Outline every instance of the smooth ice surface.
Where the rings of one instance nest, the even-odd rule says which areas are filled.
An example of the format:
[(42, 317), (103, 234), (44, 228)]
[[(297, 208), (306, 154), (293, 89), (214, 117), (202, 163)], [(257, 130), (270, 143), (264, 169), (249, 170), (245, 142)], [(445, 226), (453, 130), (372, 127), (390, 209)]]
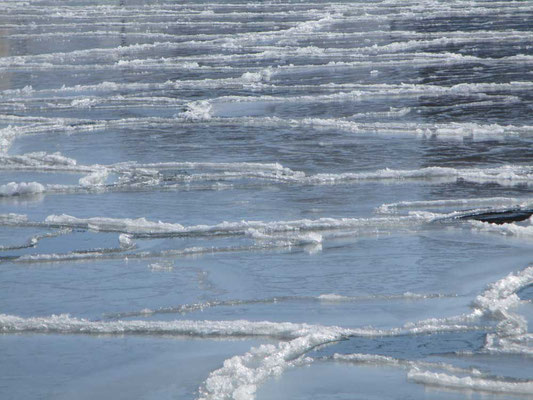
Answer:
[(288, 371), (282, 378), (269, 382), (258, 392), (257, 399), (261, 400), (282, 398), (301, 399), (388, 399), (407, 398), (416, 400), (425, 399), (450, 399), (454, 400), (467, 398), (496, 400), (511, 399), (515, 400), (527, 398), (520, 394), (481, 392), (477, 393), (468, 387), (453, 388), (436, 385), (420, 386), (412, 379), (405, 379), (408, 375), (404, 369), (389, 366), (371, 362), (365, 365), (353, 365), (343, 362), (326, 362), (322, 363), (316, 363), (308, 368)]
[[(61, 335), (24, 335), (0, 336), (3, 352), (1, 389), (5, 393), (9, 393), (6, 398), (41, 398), (74, 399), (108, 398), (123, 399), (137, 398), (152, 399), (171, 399), (176, 398), (193, 399), (196, 394), (198, 381), (206, 378), (210, 370), (214, 368), (235, 352), (243, 352), (257, 342), (249, 340), (214, 341), (210, 340), (196, 341), (182, 338), (148, 337), (112, 337), (108, 336), (90, 337), (77, 337)], [(20, 385), (21, 376), (32, 376), (32, 385)], [(31, 359), (31, 363), (19, 363), (25, 359)]]
[(0, 399), (200, 399), (204, 400), (301, 399), (533, 399), (533, 310), (533, 219), (499, 225), (469, 219), (471, 215), (533, 210), (533, 33), (533, 3), (526, 1), (431, 0), (249, 1), (170, 1), (0, 0), (0, 367)]

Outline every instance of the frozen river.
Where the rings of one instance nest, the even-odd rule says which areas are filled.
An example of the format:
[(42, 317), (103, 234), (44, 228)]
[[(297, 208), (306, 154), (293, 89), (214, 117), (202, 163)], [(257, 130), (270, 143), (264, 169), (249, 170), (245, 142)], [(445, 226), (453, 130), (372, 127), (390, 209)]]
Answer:
[(527, 322), (533, 318), (533, 218), (498, 225), (468, 218), (471, 214), (533, 209), (533, 1), (233, 1), (161, 1), (0, 0), (0, 366), (0, 399), (213, 399), (258, 400), (533, 399), (533, 333)]

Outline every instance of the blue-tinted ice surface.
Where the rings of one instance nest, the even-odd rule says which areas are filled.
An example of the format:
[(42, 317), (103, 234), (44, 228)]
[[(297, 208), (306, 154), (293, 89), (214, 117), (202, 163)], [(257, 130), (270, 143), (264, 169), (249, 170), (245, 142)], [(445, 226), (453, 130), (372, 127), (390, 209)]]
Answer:
[(533, 316), (532, 220), (499, 225), (461, 219), (466, 214), (533, 207), (533, 111), (532, 34), (533, 6), (530, 2), (460, 1), (210, 1), (126, 1), (104, 2), (41, 0), (0, 2), (0, 273), (0, 398), (5, 399), (336, 399), (533, 399), (533, 337), (528, 322)]

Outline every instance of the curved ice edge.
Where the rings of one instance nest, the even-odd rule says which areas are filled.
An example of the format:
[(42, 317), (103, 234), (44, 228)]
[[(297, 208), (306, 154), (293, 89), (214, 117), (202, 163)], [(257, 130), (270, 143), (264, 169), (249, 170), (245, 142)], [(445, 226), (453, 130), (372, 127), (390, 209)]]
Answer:
[[(499, 209), (482, 209), (467, 211), (456, 211), (445, 214), (439, 214), (421, 211), (411, 212), (406, 216), (371, 218), (323, 218), (312, 220), (275, 221), (271, 222), (254, 221), (224, 222), (214, 225), (201, 225), (185, 226), (176, 223), (152, 222), (143, 218), (135, 219), (120, 219), (97, 217), (82, 219), (66, 215), (50, 215), (42, 222), (28, 221), (26, 216), (15, 214), (0, 214), (0, 225), (9, 226), (26, 226), (50, 228), (59, 228), (65, 231), (75, 228), (98, 231), (119, 233), (119, 248), (94, 249), (90, 251), (76, 251), (60, 254), (31, 254), (13, 258), (13, 261), (24, 263), (125, 257), (138, 258), (148, 258), (211, 253), (252, 251), (279, 248), (301, 247), (313, 252), (322, 250), (322, 242), (325, 238), (334, 239), (340, 237), (358, 236), (368, 231), (387, 231), (391, 229), (406, 229), (429, 226), (435, 223), (451, 223), (457, 220), (467, 220), (473, 229), (529, 238), (533, 235), (533, 225), (523, 226), (504, 222), (512, 222), (506, 220), (508, 213), (529, 217), (533, 214), (533, 209), (516, 207)], [(192, 236), (208, 237), (213, 236), (241, 236), (251, 238), (255, 243), (251, 245), (245, 245), (222, 247), (197, 247), (163, 250), (156, 252), (124, 252), (136, 248), (133, 238), (190, 237)], [(478, 221), (479, 215), (492, 215), (505, 225)], [(324, 295), (323, 300), (340, 301), (340, 297), (330, 298)]]
[[(179, 125), (188, 125), (201, 123), (211, 126), (228, 126), (273, 127), (278, 128), (283, 127), (292, 128), (296, 127), (319, 130), (329, 130), (334, 129), (356, 134), (377, 134), (387, 136), (396, 135), (420, 138), (434, 137), (452, 139), (475, 138), (498, 138), (512, 136), (529, 135), (533, 131), (533, 126), (516, 126), (510, 125), (466, 123), (449, 123), (431, 124), (392, 122), (394, 123), (359, 123), (344, 119), (305, 118), (301, 119), (285, 119), (277, 117), (211, 117), (210, 108), (202, 111), (198, 108), (209, 106), (204, 104), (196, 106), (193, 116), (201, 115), (201, 118), (192, 118), (188, 115), (176, 116), (172, 118), (149, 117), (129, 118), (114, 120), (94, 120), (51, 118), (43, 118), (40, 124), (36, 124), (21, 126), (9, 126), (0, 129), (0, 154), (6, 154), (14, 140), (19, 136), (59, 132), (68, 133), (93, 131), (110, 129), (114, 127), (118, 128), (151, 126), (155, 123), (174, 126)], [(24, 121), (22, 117), (17, 119), (19, 122)]]
[[(258, 385), (270, 377), (280, 375), (285, 369), (313, 361), (305, 355), (314, 348), (342, 340), (350, 335), (375, 336), (405, 334), (401, 328), (384, 331), (369, 329), (348, 329), (305, 324), (239, 321), (174, 321), (164, 322), (128, 321), (100, 322), (74, 318), (67, 315), (56, 315), (49, 317), (24, 318), (0, 314), (0, 333), (20, 333), (18, 332), (73, 334), (130, 334), (175, 335), (197, 337), (268, 337), (283, 340), (276, 345), (262, 345), (241, 356), (235, 356), (225, 361), (221, 368), (212, 372), (199, 389), (200, 399), (239, 398), (243, 395), (253, 398)], [(414, 334), (424, 332), (473, 329), (467, 326), (434, 326), (429, 325), (412, 330)]]
[(444, 371), (459, 373), (464, 373), (476, 376), (483, 376), (488, 377), (488, 375), (475, 368), (463, 368), (455, 366), (451, 364), (439, 362), (431, 362), (403, 359), (382, 355), (361, 353), (343, 354), (336, 353), (330, 356), (322, 358), (322, 360), (329, 361), (337, 361), (349, 363), (360, 364), (380, 365), (391, 366), (409, 369), (412, 368), (420, 368), (446, 370)]
[[(193, 182), (223, 181), (247, 179), (284, 184), (319, 185), (356, 184), (363, 182), (381, 182), (386, 183), (423, 180), (429, 180), (438, 182), (460, 180), (481, 183), (495, 182), (501, 185), (517, 185), (533, 183), (533, 167), (528, 165), (508, 165), (492, 168), (475, 168), (459, 169), (435, 166), (411, 170), (395, 170), (387, 168), (379, 170), (364, 172), (322, 173), (308, 175), (302, 171), (292, 170), (278, 163), (237, 162), (231, 163), (191, 162), (138, 163), (127, 162), (105, 165), (78, 165), (76, 160), (65, 157), (58, 153), (49, 154), (41, 152), (11, 156), (0, 154), (0, 170), (17, 170), (86, 173), (80, 180), (78, 185), (43, 185), (37, 182), (27, 183), (11, 183), (0, 187), (0, 195), (14, 195), (30, 191), (44, 193), (63, 193), (101, 191), (141, 190), (150, 188), (163, 189), (173, 188), (172, 183), (189, 185)], [(403, 207), (401, 202), (382, 206), (381, 212), (386, 212), (393, 208)], [(106, 185), (107, 176), (112, 173), (119, 176), (118, 182)], [(180, 172), (171, 176), (162, 176), (163, 171), (176, 169)]]
[(214, 225), (195, 225), (185, 226), (179, 223), (155, 222), (142, 218), (133, 219), (127, 218), (115, 218), (101, 217), (79, 218), (65, 214), (59, 215), (50, 215), (42, 222), (28, 221), (25, 215), (13, 214), (0, 214), (0, 224), (8, 225), (41, 226), (48, 227), (89, 229), (98, 231), (117, 232), (133, 235), (135, 237), (194, 236), (231, 235), (247, 236), (258, 241), (279, 240), (292, 240), (301, 243), (321, 244), (324, 235), (312, 234), (316, 231), (333, 231), (337, 230), (393, 228), (418, 226), (434, 222), (442, 222), (469, 219), (474, 219), (482, 213), (504, 214), (510, 211), (528, 213), (533, 211), (527, 203), (525, 207), (518, 206), (498, 209), (480, 209), (464, 211), (455, 211), (447, 213), (435, 213), (423, 211), (414, 211), (405, 216), (389, 216), (365, 218), (332, 218), (324, 217), (316, 219), (308, 219), (267, 222), (263, 221), (245, 220), (234, 222), (225, 221)]
[[(388, 330), (364, 329), (348, 329), (316, 325), (285, 323), (238, 321), (93, 321), (75, 318), (65, 314), (45, 317), (24, 318), (0, 313), (0, 332), (20, 332), (27, 331), (47, 333), (123, 334), (128, 333), (168, 333), (204, 336), (215, 335), (260, 335), (278, 337), (297, 337), (312, 332), (332, 329), (343, 336), (357, 335), (368, 336), (382, 336), (423, 333), (456, 330), (481, 329), (471, 324), (485, 315), (505, 323), (498, 328), (508, 327), (509, 320), (516, 321), (509, 309), (516, 305), (521, 301), (515, 293), (522, 288), (533, 283), (533, 265), (519, 272), (512, 273), (491, 285), (488, 289), (476, 298), (473, 304), (473, 313), (439, 319), (434, 318), (406, 324), (402, 327)], [(406, 296), (411, 297), (409, 292)]]
[[(288, 50), (299, 56), (311, 55), (320, 59), (323, 63), (315, 64), (278, 65), (275, 69), (274, 74), (284, 71), (300, 70), (304, 68), (341, 68), (360, 64), (377, 66), (404, 63), (423, 65), (432, 65), (441, 62), (460, 64), (471, 62), (487, 64), (499, 64), (517, 61), (531, 64), (531, 56), (525, 53), (494, 58), (488, 56), (482, 57), (442, 51), (438, 53), (425, 52), (428, 45), (441, 45), (452, 42), (468, 42), (473, 39), (458, 38), (403, 41), (377, 47), (359, 47), (344, 60), (330, 61), (331, 57), (346, 56), (344, 52), (354, 49), (340, 47), (332, 51), (326, 51), (315, 46), (281, 46), (271, 45), (253, 46), (254, 39), (220, 38), (216, 39), (204, 37), (202, 41), (166, 42), (158, 42), (134, 45), (143, 48), (129, 49), (120, 46), (115, 48), (74, 50), (68, 53), (49, 53), (38, 55), (12, 56), (3, 57), (0, 66), (17, 70), (39, 69), (44, 70), (67, 68), (78, 70), (88, 70), (116, 69), (126, 66), (139, 69), (166, 69), (178, 67), (201, 70), (222, 69), (248, 72), (244, 67), (219, 64), (209, 65), (214, 56), (220, 55), (220, 61), (235, 60), (235, 54), (213, 53), (214, 49), (220, 47), (221, 40), (228, 46), (238, 46), (247, 45), (248, 49), (259, 49), (258, 52), (245, 54), (249, 59), (254, 58), (259, 60), (277, 58)], [(189, 58), (185, 57), (155, 58), (138, 58), (131, 60), (118, 60), (114, 59), (125, 50), (134, 52), (138, 50), (180, 48), (191, 45), (211, 50), (211, 59), (204, 56)], [(79, 64), (79, 57), (92, 57), (100, 57), (97, 63)], [(297, 33), (300, 39), (295, 39), (294, 45), (309, 35)], [(274, 34), (268, 34), (263, 39), (277, 40)], [(380, 57), (386, 60), (368, 60), (368, 57)], [(512, 37), (502, 37), (501, 40), (516, 40)], [(401, 60), (390, 61), (393, 57)]]
[(137, 247), (131, 239), (124, 240), (119, 238), (120, 247), (101, 248), (86, 250), (77, 250), (65, 253), (28, 254), (13, 258), (8, 258), (11, 262), (20, 263), (39, 263), (104, 259), (144, 259), (185, 256), (220, 253), (270, 250), (278, 248), (296, 246), (297, 244), (286, 242), (280, 242), (262, 245), (214, 247), (189, 247), (181, 249), (173, 249), (157, 251), (150, 251), (130, 252)]
[(533, 334), (527, 332), (526, 334), (505, 336), (494, 334), (487, 334), (484, 350), (489, 353), (496, 354), (513, 354), (533, 356)]
[(292, 302), (349, 303), (365, 302), (374, 300), (395, 301), (403, 300), (408, 301), (458, 297), (456, 295), (435, 293), (429, 294), (423, 294), (408, 292), (402, 294), (380, 295), (346, 296), (335, 294), (325, 294), (317, 296), (280, 296), (269, 298), (242, 300), (217, 300), (200, 303), (186, 304), (170, 307), (164, 307), (153, 310), (147, 308), (137, 311), (124, 312), (104, 314), (103, 319), (118, 319), (136, 317), (140, 316), (145, 317), (161, 314), (185, 314), (197, 311), (202, 311), (208, 308), (219, 307), (227, 307), (244, 305), (267, 304), (272, 304)]
[(334, 333), (339, 339), (354, 336), (366, 337), (412, 335), (440, 332), (480, 330), (486, 330), (487, 326), (478, 326), (472, 325), (472, 321), (479, 319), (479, 315), (473, 318), (469, 315), (459, 316), (454, 319), (447, 318), (428, 320), (407, 324), (399, 328), (384, 329), (364, 328), (345, 328), (334, 326), (312, 325), (304, 323), (278, 322), (263, 321), (257, 322), (245, 320), (221, 321), (175, 320), (169, 321), (121, 320), (107, 321), (82, 319), (73, 317), (68, 314), (53, 315), (46, 317), (30, 317), (26, 318), (7, 314), (0, 314), (0, 333), (18, 333), (67, 334), (104, 335), (169, 335), (199, 337), (265, 337), (283, 340), (289, 340), (315, 333)]
[[(144, 236), (171, 235), (181, 236), (212, 235), (226, 234), (233, 235), (255, 235), (250, 230), (262, 230), (266, 236), (276, 233), (327, 230), (337, 230), (370, 227), (374, 229), (379, 227), (408, 226), (429, 222), (441, 215), (426, 213), (399, 217), (363, 218), (327, 218), (264, 222), (243, 220), (239, 222), (229, 222), (225, 221), (214, 225), (197, 225), (185, 226), (178, 223), (152, 222), (144, 218), (132, 219), (125, 218), (121, 219), (101, 217), (79, 218), (68, 215), (50, 215), (41, 223), (36, 222), (44, 226), (80, 228), (133, 234), (140, 237)], [(314, 242), (320, 241), (318, 236), (308, 239)]]
[(36, 247), (37, 245), (42, 239), (58, 237), (59, 236), (68, 234), (73, 231), (69, 228), (63, 228), (55, 231), (34, 235), (31, 237), (24, 243), (16, 245), (6, 246), (0, 246), (0, 251), (17, 250)]
[(512, 308), (522, 302), (516, 294), (521, 288), (533, 283), (533, 266), (528, 266), (524, 270), (510, 274), (494, 283), (473, 301), (473, 313), (439, 319), (434, 318), (406, 324), (402, 327), (388, 330), (364, 329), (349, 329), (306, 324), (239, 321), (95, 321), (75, 318), (66, 314), (43, 317), (24, 318), (0, 313), (0, 331), (5, 333), (28, 331), (46, 333), (83, 333), (87, 334), (164, 333), (185, 334), (201, 336), (218, 335), (258, 335), (293, 338), (318, 331), (334, 331), (344, 336), (356, 335), (371, 336), (382, 336), (454, 330), (463, 330), (480, 329), (472, 324), (484, 316), (491, 317), (500, 322), (498, 329), (507, 334), (522, 335), (528, 331), (523, 326), (510, 324), (509, 322), (520, 322), (512, 312)]
[[(280, 83), (273, 84), (269, 81), (277, 68), (268, 67), (255, 72), (248, 72), (237, 78), (208, 78), (201, 80), (179, 80), (173, 81), (169, 80), (161, 83), (146, 83), (134, 82), (126, 83), (111, 81), (104, 81), (99, 84), (66, 86), (60, 88), (40, 89), (34, 89), (30, 84), (20, 89), (7, 89), (0, 92), (3, 96), (20, 96), (24, 98), (37, 95), (71, 92), (100, 92), (148, 90), (155, 90), (176, 89), (187, 85), (196, 87), (215, 86), (223, 87), (227, 86), (244, 85), (248, 83), (257, 83), (268, 84), (270, 88), (281, 87)], [(312, 85), (313, 88), (332, 89), (347, 89), (358, 90), (364, 93), (372, 93), (376, 91), (380, 94), (385, 91), (403, 91), (408, 93), (423, 94), (431, 93), (438, 94), (452, 92), (465, 94), (507, 91), (519, 91), (531, 89), (533, 83), (526, 81), (512, 81), (507, 83), (462, 83), (449, 86), (413, 83), (393, 84), (362, 84), (344, 83), (336, 84), (332, 83)], [(305, 89), (312, 87), (309, 85), (291, 85), (291, 87)], [(471, 36), (472, 32), (463, 32), (463, 34)], [(186, 61), (187, 57), (181, 60)], [(205, 56), (209, 58), (214, 56)]]
[(519, 382), (500, 379), (492, 379), (467, 376), (463, 377), (442, 373), (427, 371), (415, 367), (408, 372), (407, 376), (408, 380), (430, 386), (434, 386), (445, 387), (463, 390), (472, 390), (499, 393), (527, 394), (529, 395), (533, 394), (533, 380)]
[(312, 325), (304, 324), (268, 322), (253, 322), (245, 320), (227, 321), (200, 321), (186, 320), (164, 321), (94, 321), (72, 317), (68, 314), (54, 315), (47, 317), (36, 317), (24, 318), (0, 313), (0, 333), (30, 332), (39, 333), (80, 334), (110, 334), (114, 335), (131, 334), (167, 334), (196, 337), (249, 337), (259, 336), (275, 338), (283, 340), (292, 339), (323, 329), (330, 329), (342, 335), (349, 331), (340, 328), (328, 328)]
[[(204, 337), (266, 336), (290, 341), (281, 342), (277, 345), (262, 345), (241, 356), (237, 356), (225, 361), (223, 367), (211, 373), (199, 390), (201, 399), (238, 398), (242, 396), (253, 398), (259, 384), (270, 377), (280, 375), (286, 368), (313, 361), (305, 356), (307, 352), (316, 347), (352, 336), (364, 336), (368, 337), (479, 329), (481, 328), (472, 324), (486, 315), (500, 320), (497, 328), (509, 334), (520, 334), (524, 328), (510, 310), (519, 300), (515, 293), (522, 287), (533, 283), (533, 265), (519, 272), (512, 273), (493, 284), (475, 300), (473, 313), (444, 319), (431, 319), (405, 325), (401, 328), (387, 330), (365, 329), (349, 329), (305, 324), (239, 321), (122, 321), (104, 322), (73, 318), (67, 315), (45, 317), (23, 318), (0, 313), (0, 332), (7, 333), (28, 332), (45, 333), (100, 334), (171, 334)], [(490, 381), (476, 378), (460, 378), (413, 370), (408, 376), (409, 379), (418, 380), (423, 383), (435, 383), (453, 385), (466, 385), (476, 390), (520, 391), (529, 390), (529, 385), (510, 383), (502, 388), (501, 384), (496, 385)]]
[[(143, 218), (135, 219), (121, 219), (98, 217), (81, 219), (67, 215), (50, 215), (42, 222), (28, 221), (26, 215), (0, 214), (0, 225), (9, 226), (26, 226), (50, 228), (58, 228), (65, 230), (76, 228), (97, 231), (120, 233), (119, 240), (120, 248), (96, 249), (89, 251), (74, 251), (62, 254), (37, 254), (20, 256), (14, 261), (21, 262), (31, 262), (77, 260), (92, 258), (122, 257), (118, 253), (135, 248), (134, 238), (184, 237), (197, 236), (241, 236), (251, 238), (255, 243), (251, 245), (244, 245), (224, 247), (198, 247), (164, 250), (156, 252), (123, 253), (124, 257), (146, 258), (222, 252), (233, 252), (263, 250), (284, 247), (304, 247), (315, 246), (307, 250), (314, 251), (321, 250), (322, 241), (326, 238), (360, 235), (367, 231), (398, 229), (428, 226), (433, 223), (448, 223), (458, 220), (469, 220), (471, 227), (475, 229), (522, 237), (533, 237), (533, 226), (522, 226), (514, 224), (496, 225), (475, 220), (480, 213), (487, 214), (487, 208), (470, 211), (456, 211), (445, 214), (439, 214), (421, 211), (411, 213), (407, 216), (401, 216), (373, 218), (323, 218), (312, 220), (275, 221), (271, 222), (254, 221), (224, 222), (214, 225), (201, 225), (185, 226), (176, 223), (152, 222)], [(506, 215), (509, 209), (491, 209), (490, 215)], [(533, 211), (515, 206), (513, 213), (525, 213), (528, 217)], [(324, 296), (324, 300), (333, 300)]]
[(533, 394), (533, 380), (519, 380), (512, 378), (497, 376), (481, 371), (475, 368), (464, 368), (441, 362), (430, 362), (400, 359), (386, 356), (371, 354), (339, 354), (337, 353), (332, 356), (320, 359), (326, 361), (333, 361), (357, 364), (369, 365), (388, 366), (400, 368), (408, 370), (407, 375), (407, 379), (413, 382), (431, 386), (448, 387), (458, 389), (504, 393)]
[(269, 378), (280, 375), (288, 368), (313, 362), (305, 354), (314, 348), (341, 340), (342, 336), (335, 332), (322, 331), (299, 337), (288, 342), (281, 342), (277, 345), (262, 345), (251, 350), (242, 356), (236, 356), (226, 360), (221, 368), (212, 372), (199, 389), (199, 400), (216, 400), (225, 398), (240, 399), (253, 399), (258, 386)]

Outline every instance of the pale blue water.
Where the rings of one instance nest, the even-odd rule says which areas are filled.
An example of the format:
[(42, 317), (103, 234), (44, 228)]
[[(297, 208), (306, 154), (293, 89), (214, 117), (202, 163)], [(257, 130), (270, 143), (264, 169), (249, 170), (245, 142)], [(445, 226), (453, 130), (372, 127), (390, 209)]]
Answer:
[(482, 209), (532, 208), (533, 160), (533, 4), (528, 1), (249, 1), (121, 1), (117, 2), (3, 1), (0, 19), (0, 399), (8, 399), (488, 399), (533, 399), (533, 337), (527, 321), (533, 316), (531, 301), (533, 221), (529, 220), (499, 226), (459, 220), (454, 213)]

